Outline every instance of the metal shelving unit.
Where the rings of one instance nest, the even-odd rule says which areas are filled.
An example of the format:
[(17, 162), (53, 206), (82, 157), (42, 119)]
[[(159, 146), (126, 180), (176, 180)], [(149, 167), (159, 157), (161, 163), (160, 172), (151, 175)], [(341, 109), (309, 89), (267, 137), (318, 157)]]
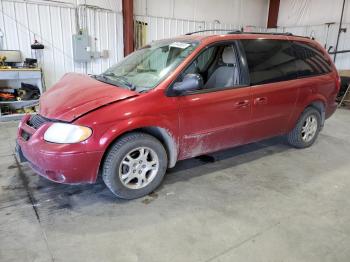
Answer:
[[(35, 86), (40, 90), (40, 94), (42, 94), (44, 90), (42, 72), (40, 68), (15, 68), (11, 69), (0, 69), (0, 90), (5, 92), (12, 89), (17, 89), (21, 88), (21, 83), (29, 84)], [(0, 122), (8, 121), (13, 120), (17, 120), (21, 119), (24, 114), (20, 113), (16, 113), (8, 114), (1, 109), (7, 105), (13, 109), (17, 109), (34, 106), (38, 104), (40, 100), (24, 100), (20, 101), (0, 101)]]

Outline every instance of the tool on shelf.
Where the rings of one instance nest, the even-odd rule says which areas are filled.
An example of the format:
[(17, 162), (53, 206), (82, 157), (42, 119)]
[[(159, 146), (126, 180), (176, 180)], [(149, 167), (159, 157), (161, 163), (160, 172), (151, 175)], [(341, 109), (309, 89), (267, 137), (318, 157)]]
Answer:
[(44, 84), (42, 72), (39, 68), (23, 68), (0, 69), (0, 122), (12, 120), (19, 120), (24, 114), (37, 112), (38, 109), (39, 99), (44, 89)]

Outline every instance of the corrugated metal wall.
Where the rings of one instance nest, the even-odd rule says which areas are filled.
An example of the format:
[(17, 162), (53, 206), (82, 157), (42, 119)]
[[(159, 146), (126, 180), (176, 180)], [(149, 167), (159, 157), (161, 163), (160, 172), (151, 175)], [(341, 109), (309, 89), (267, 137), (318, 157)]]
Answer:
[(230, 30), (235, 29), (239, 30), (242, 26), (242, 25), (219, 23), (200, 21), (170, 18), (163, 17), (147, 16), (136, 15), (134, 17), (136, 21), (144, 22), (147, 23), (147, 43), (155, 40), (167, 38), (185, 34), (191, 32), (208, 29), (225, 29)]
[(168, 18), (201, 21), (219, 21), (223, 23), (242, 24), (246, 25), (265, 26), (267, 19), (269, 0), (134, 0), (134, 14), (144, 16), (164, 17)]
[(20, 1), (0, 0), (0, 28), (3, 34), (3, 49), (10, 49), (21, 50), (23, 58), (30, 57), (35, 57), (35, 53), (31, 50), (30, 46), (36, 39), (45, 45), (44, 51), (37, 51), (37, 55), (40, 59), (42, 68), (44, 69), (45, 78), (47, 87), (51, 86), (63, 75), (67, 72), (76, 72), (97, 74), (103, 71), (123, 57), (123, 34), (122, 30), (123, 24), (121, 12), (91, 9), (87, 9), (86, 13), (87, 31), (91, 37), (92, 49), (100, 51), (105, 49), (109, 51), (109, 57), (105, 59), (95, 59), (91, 62), (86, 64), (73, 62), (72, 39), (72, 35), (76, 33), (76, 16), (74, 6), (69, 5), (58, 5)]
[(149, 16), (135, 16), (135, 20), (147, 23), (147, 37), (146, 42), (151, 42), (155, 40), (173, 37), (178, 35), (182, 35), (190, 31), (200, 30), (200, 28), (204, 27), (204, 22), (200, 21), (196, 21), (179, 19), (175, 19), (159, 17)]

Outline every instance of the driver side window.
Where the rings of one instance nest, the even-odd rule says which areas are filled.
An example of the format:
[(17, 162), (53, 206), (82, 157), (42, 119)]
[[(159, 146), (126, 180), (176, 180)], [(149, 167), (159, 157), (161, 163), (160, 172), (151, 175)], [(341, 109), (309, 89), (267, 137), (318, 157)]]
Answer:
[(225, 88), (240, 85), (240, 75), (238, 62), (238, 58), (235, 46), (231, 44), (223, 45), (219, 45), (213, 46), (208, 48), (199, 55), (186, 69), (181, 76), (182, 79), (185, 75), (192, 74), (197, 74), (201, 76), (203, 80), (203, 87), (200, 89), (210, 89)]
[(217, 51), (217, 47), (213, 46), (208, 48), (199, 55), (188, 67), (183, 73), (182, 76), (184, 76), (188, 74), (199, 74), (203, 77), (204, 76), (206, 72), (206, 68), (208, 68), (211, 62), (215, 59), (215, 55)]

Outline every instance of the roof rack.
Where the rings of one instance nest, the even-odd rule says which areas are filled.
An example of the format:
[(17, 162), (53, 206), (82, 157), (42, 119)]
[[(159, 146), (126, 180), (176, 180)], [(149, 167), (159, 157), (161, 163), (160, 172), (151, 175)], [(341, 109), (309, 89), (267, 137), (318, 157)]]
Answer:
[(287, 36), (291, 36), (304, 38), (309, 39), (313, 39), (313, 38), (306, 36), (295, 35), (289, 32), (279, 32), (281, 33), (275, 32), (230, 32), (227, 34), (241, 34), (239, 33), (246, 34), (255, 34), (260, 35), (258, 34), (265, 35), (274, 35), (279, 36), (277, 35)]
[(253, 34), (258, 34), (273, 35), (282, 35), (289, 36), (293, 36), (293, 34), (288, 32), (276, 33), (278, 32), (242, 32), (240, 33)]
[(235, 29), (207, 29), (205, 30), (201, 30), (187, 33), (184, 35), (192, 35), (198, 33), (216, 31), (223, 31), (228, 33), (229, 34), (234, 33), (238, 33), (242, 31)]
[(205, 30), (201, 30), (193, 32), (186, 33), (186, 35), (190, 35), (203, 32), (219, 31), (223, 31), (228, 33), (226, 34), (252, 34), (271, 35), (277, 35), (292, 36), (299, 37), (303, 38), (312, 39), (312, 38), (305, 36), (295, 35), (289, 32), (279, 32), (281, 33), (275, 32), (245, 32), (241, 30), (223, 29), (209, 29)]

